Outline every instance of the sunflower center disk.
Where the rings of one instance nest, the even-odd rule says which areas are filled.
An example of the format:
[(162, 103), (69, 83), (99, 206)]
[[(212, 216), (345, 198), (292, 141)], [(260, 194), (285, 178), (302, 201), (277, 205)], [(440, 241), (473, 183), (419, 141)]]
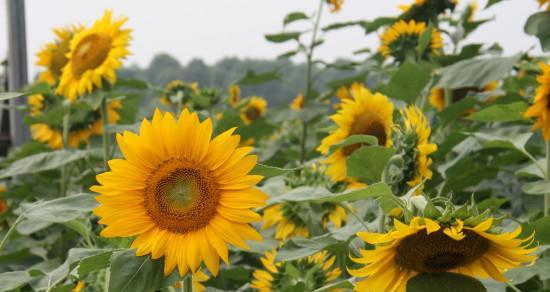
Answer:
[(245, 112), (245, 116), (250, 120), (253, 121), (259, 118), (261, 114), (259, 109), (255, 107), (248, 107)]
[(94, 69), (100, 66), (107, 58), (111, 48), (111, 37), (97, 34), (92, 34), (83, 38), (77, 45), (73, 54), (71, 63), (73, 74), (79, 79), (88, 70)]
[(420, 273), (425, 272), (441, 272), (446, 271), (470, 264), (481, 257), (489, 248), (489, 242), (484, 238), (469, 230), (463, 230), (465, 238), (459, 241), (453, 239), (444, 234), (442, 230), (427, 235), (425, 231), (421, 231), (413, 235), (406, 237), (398, 246), (395, 260), (398, 265), (407, 269), (413, 270)]
[(219, 193), (218, 186), (214, 178), (210, 172), (201, 166), (183, 159), (173, 159), (164, 162), (150, 175), (145, 192), (145, 206), (149, 215), (158, 226), (163, 229), (178, 233), (185, 233), (197, 230), (206, 226), (214, 216), (216, 212), (219, 200)]
[[(366, 115), (362, 115), (357, 117), (350, 129), (349, 135), (368, 135), (375, 136), (378, 140), (378, 145), (386, 145), (387, 137), (384, 125), (380, 122), (372, 119), (372, 117)], [(362, 146), (362, 143), (356, 143), (344, 147), (343, 152), (345, 156), (349, 156), (356, 150)]]

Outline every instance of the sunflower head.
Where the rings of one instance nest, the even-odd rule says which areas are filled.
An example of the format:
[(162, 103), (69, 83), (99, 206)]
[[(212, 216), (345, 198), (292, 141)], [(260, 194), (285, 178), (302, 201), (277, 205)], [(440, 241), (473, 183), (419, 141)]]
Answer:
[(267, 108), (267, 102), (264, 98), (260, 97), (252, 96), (246, 105), (241, 108), (240, 113), (241, 118), (245, 124), (249, 124), (263, 116)]
[(36, 65), (44, 67), (46, 70), (40, 73), (38, 80), (53, 85), (58, 81), (61, 75), (63, 67), (67, 64), (68, 60), (67, 55), (70, 49), (70, 42), (73, 36), (84, 29), (81, 25), (77, 26), (73, 26), (65, 28), (59, 28), (53, 29), (56, 36), (56, 39), (51, 43), (47, 43), (37, 54), (38, 59)]
[(511, 232), (496, 232), (493, 218), (490, 217), (482, 221), (477, 218), (471, 217), (464, 220), (457, 218), (443, 221), (435, 220), (425, 217), (413, 217), (407, 224), (395, 219), (393, 228), (387, 233), (378, 233), (360, 232), (356, 234), (366, 242), (375, 246), (373, 250), (361, 250), (359, 258), (351, 259), (364, 267), (349, 270), (351, 275), (365, 278), (357, 283), (356, 291), (405, 291), (406, 284), (409, 279), (421, 273), (442, 272), (451, 272), (463, 274), (471, 277), (492, 278), (501, 282), (507, 281), (502, 274), (507, 270), (533, 262), (537, 258), (531, 255), (538, 247), (532, 247), (533, 235), (523, 239), (518, 238), (521, 232), (521, 226)]
[(240, 99), (241, 94), (241, 90), (239, 86), (236, 84), (234, 84), (229, 87), (229, 91), (228, 104), (232, 107), (236, 107)]
[[(471, 93), (487, 93), (493, 91), (497, 89), (499, 85), (499, 81), (492, 81), (482, 87), (466, 87), (453, 89), (450, 91), (451, 95), (451, 100), (453, 104), (460, 101), (467, 97)], [(445, 93), (445, 89), (436, 87), (431, 89), (431, 93), (429, 97), (429, 101), (430, 105), (436, 109), (441, 112), (447, 107)], [(497, 96), (489, 96), (481, 101), (484, 103), (490, 103), (494, 102), (497, 98)]]
[[(394, 107), (387, 97), (379, 93), (374, 94), (365, 88), (359, 86), (352, 89), (351, 95), (354, 99), (346, 99), (342, 100), (341, 109), (334, 115), (330, 117), (336, 124), (337, 128), (324, 138), (317, 150), (323, 154), (328, 154), (331, 147), (343, 141), (350, 136), (355, 135), (370, 135), (376, 137), (380, 146), (392, 146), (393, 111)], [(352, 144), (339, 149), (333, 152), (324, 162), (329, 165), (326, 174), (335, 181), (343, 181), (347, 178), (346, 171), (346, 158), (363, 145), (360, 144)]]
[[(388, 28), (381, 36), (381, 44), (379, 51), (384, 57), (394, 57), (399, 62), (401, 62), (416, 55), (416, 47), (418, 46), (421, 36), (425, 31), (427, 27), (425, 22), (417, 22), (413, 20), (409, 21), (400, 20)], [(431, 54), (436, 55), (440, 55), (443, 46), (441, 34), (436, 28), (433, 28), (429, 45), (421, 58), (427, 58)]]
[(307, 220), (308, 210), (304, 204), (298, 204), (286, 202), (275, 204), (270, 206), (264, 210), (262, 221), (263, 221), (262, 229), (266, 229), (276, 225), (275, 238), (281, 240), (285, 240), (290, 237), (295, 237), (297, 236), (306, 238), (310, 236)]
[(130, 36), (131, 30), (120, 28), (127, 20), (127, 18), (113, 19), (111, 11), (106, 11), (103, 17), (95, 22), (91, 28), (85, 29), (75, 34), (70, 43), (70, 50), (67, 56), (68, 62), (63, 68), (60, 83), (56, 90), (57, 94), (62, 95), (72, 102), (82, 95), (90, 92), (95, 88), (102, 88), (104, 80), (112, 84), (116, 82), (116, 77), (115, 70), (122, 66), (121, 60), (129, 54), (127, 47), (131, 38)]
[[(252, 288), (257, 289), (261, 292), (284, 291), (290, 288), (300, 282), (304, 284), (304, 291), (312, 291), (332, 283), (341, 276), (341, 271), (338, 267), (333, 267), (336, 259), (334, 256), (330, 256), (327, 251), (322, 251), (313, 255), (301, 259), (288, 262), (276, 262), (276, 250), (270, 252), (266, 252), (264, 256), (261, 260), (263, 267), (262, 269), (258, 269), (253, 272), (253, 279), (251, 283)], [(332, 292), (338, 292), (343, 290), (333, 288)], [(291, 272), (296, 270), (299, 274)]]
[(340, 11), (342, 8), (344, 1), (345, 0), (326, 0), (327, 2), (330, 6), (330, 10), (333, 14), (334, 13), (340, 12)]
[(181, 277), (189, 271), (196, 272), (203, 261), (213, 275), (217, 275), (220, 258), (228, 264), (228, 243), (243, 248), (250, 248), (244, 240), (261, 240), (261, 235), (248, 224), (260, 221), (261, 217), (250, 209), (264, 205), (267, 196), (254, 187), (263, 177), (248, 174), (256, 164), (257, 156), (250, 154), (252, 147), (238, 147), (240, 137), (233, 134), (234, 128), (227, 131), (212, 139), (212, 123), (210, 119), (200, 122), (196, 113), (190, 113), (186, 108), (177, 119), (170, 113), (155, 112), (152, 121), (144, 120), (141, 125), (139, 134), (127, 132), (117, 135), (117, 141), (123, 155), (123, 159), (114, 159), (109, 162), (111, 171), (97, 175), (99, 185), (90, 188), (101, 195), (96, 198), (100, 204), (93, 212), (100, 217), (100, 223), (106, 226), (100, 234), (105, 237), (136, 237), (131, 246), (138, 256), (149, 254), (155, 259), (165, 256), (164, 273), (168, 276), (177, 266)]
[(538, 86), (536, 90), (536, 94), (534, 99), (534, 103), (530, 106), (524, 114), (525, 117), (530, 118), (536, 118), (536, 122), (534, 124), (532, 128), (533, 131), (540, 129), (542, 133), (543, 137), (545, 141), (550, 141), (550, 64), (541, 63), (539, 64), (542, 74), (538, 75), (537, 78)]
[(449, 10), (453, 11), (458, 3), (458, 0), (415, 0), (414, 3), (401, 5), (399, 7), (404, 13), (399, 17), (404, 20), (411, 20), (427, 22), (433, 21), (431, 22), (437, 23), (438, 17)]
[(290, 105), (290, 108), (294, 110), (295, 111), (300, 111), (303, 109), (304, 105), (304, 98), (303, 94), (298, 94), (293, 100)]
[[(198, 82), (186, 83), (180, 80), (173, 80), (166, 84), (164, 90), (165, 93), (160, 97), (160, 101), (162, 105), (171, 106), (180, 103), (185, 106), (191, 99), (191, 94), (199, 94), (200, 90)], [(178, 100), (175, 103), (174, 100)]]
[(29, 115), (31, 116), (35, 116), (39, 115), (43, 112), (44, 108), (44, 95), (40, 94), (34, 94), (29, 96), (28, 95), (27, 101), (28, 107), (29, 105)]

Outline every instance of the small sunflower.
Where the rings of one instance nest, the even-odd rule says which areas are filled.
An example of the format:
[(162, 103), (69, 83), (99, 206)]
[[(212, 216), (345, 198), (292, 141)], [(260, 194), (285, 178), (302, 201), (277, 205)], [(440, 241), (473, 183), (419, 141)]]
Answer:
[(73, 26), (66, 28), (57, 28), (52, 30), (56, 36), (55, 42), (47, 43), (36, 55), (38, 59), (36, 65), (41, 66), (47, 69), (39, 74), (38, 81), (45, 82), (53, 86), (59, 79), (62, 73), (62, 68), (67, 64), (68, 60), (66, 55), (69, 53), (70, 46), (70, 42), (73, 36), (84, 29), (82, 26)]
[[(338, 128), (322, 140), (321, 145), (316, 149), (323, 154), (328, 154), (330, 147), (341, 142), (351, 135), (371, 135), (377, 137), (379, 145), (386, 146), (392, 146), (392, 141), (393, 113), (394, 107), (387, 97), (379, 93), (373, 94), (362, 86), (354, 89), (352, 93), (353, 99), (346, 99), (342, 100), (341, 109), (334, 115), (330, 117), (336, 124)], [(324, 162), (329, 165), (325, 173), (335, 181), (343, 181), (347, 178), (346, 169), (346, 158), (362, 146), (359, 144), (352, 144), (337, 150), (328, 157)]]
[(229, 91), (228, 104), (232, 107), (236, 107), (240, 99), (241, 94), (241, 90), (239, 86), (235, 84), (234, 84), (230, 86)]
[(260, 97), (253, 96), (243, 108), (241, 108), (240, 113), (241, 118), (246, 125), (247, 125), (258, 119), (263, 116), (267, 108), (267, 102), (264, 98)]
[[(409, 54), (414, 54), (419, 43), (421, 34), (422, 35), (427, 27), (425, 22), (417, 22), (413, 20), (408, 22), (401, 20), (387, 29), (381, 36), (381, 45), (379, 49), (380, 53), (387, 58), (393, 56), (396, 60), (400, 62), (406, 59)], [(433, 27), (430, 43), (423, 56), (426, 57), (430, 54), (436, 55), (440, 55), (442, 50), (443, 44), (440, 31)]]
[[(408, 187), (415, 187), (423, 182), (424, 179), (432, 179), (432, 173), (429, 168), (433, 161), (428, 156), (437, 150), (437, 145), (428, 142), (431, 134), (431, 128), (429, 123), (420, 109), (415, 106), (409, 106), (400, 112), (403, 117), (405, 128), (405, 136), (412, 137), (414, 141), (413, 157), (414, 157), (413, 163), (414, 168), (411, 172), (410, 178), (407, 182)], [(419, 187), (419, 191), (423, 190)]]
[(238, 147), (240, 137), (233, 134), (235, 127), (212, 139), (212, 123), (210, 119), (200, 122), (196, 113), (191, 113), (185, 108), (176, 121), (172, 114), (156, 111), (151, 122), (145, 119), (142, 123), (139, 134), (128, 132), (116, 136), (124, 158), (111, 160), (109, 164), (111, 171), (97, 175), (99, 184), (90, 189), (100, 194), (97, 199), (100, 204), (93, 212), (101, 218), (99, 222), (107, 226), (100, 232), (103, 237), (136, 237), (130, 247), (137, 249), (136, 256), (151, 254), (153, 260), (164, 256), (164, 274), (168, 275), (177, 267), (182, 277), (189, 271), (196, 272), (202, 261), (214, 276), (218, 274), (219, 258), (228, 264), (228, 243), (243, 248), (250, 248), (244, 240), (262, 240), (261, 235), (248, 223), (261, 221), (261, 217), (250, 208), (264, 206), (267, 196), (254, 186), (264, 177), (248, 174), (256, 164), (257, 155), (249, 155), (253, 147)]
[(329, 0), (327, 1), (331, 6), (330, 10), (332, 13), (336, 13), (339, 12), (342, 8), (344, 1), (345, 0)]
[(331, 203), (322, 203), (322, 207), (325, 211), (322, 217), (322, 224), (324, 229), (327, 229), (328, 222), (331, 222), (335, 227), (340, 228), (346, 223), (347, 219), (347, 212), (345, 208), (337, 204)]
[[(258, 269), (253, 272), (253, 279), (251, 283), (251, 287), (261, 292), (281, 291), (285, 291), (298, 281), (304, 281), (304, 279), (310, 279), (311, 282), (304, 282), (306, 291), (312, 291), (330, 284), (340, 277), (342, 271), (338, 268), (333, 266), (336, 259), (334, 256), (330, 256), (327, 251), (323, 251), (299, 260), (293, 261), (289, 263), (302, 275), (297, 275), (288, 273), (285, 267), (286, 262), (276, 262), (276, 250), (270, 252), (266, 252), (261, 261), (263, 265), (263, 269)], [(328, 291), (333, 292), (346, 291), (342, 289), (335, 288)], [(314, 275), (307, 275), (312, 272)]]
[(75, 34), (70, 44), (70, 52), (67, 54), (68, 62), (63, 68), (60, 83), (56, 90), (57, 95), (62, 95), (72, 102), (80, 96), (93, 90), (94, 86), (98, 88), (102, 88), (104, 79), (113, 85), (116, 81), (116, 77), (115, 70), (122, 66), (121, 60), (130, 54), (127, 48), (131, 38), (129, 29), (121, 29), (121, 27), (127, 20), (127, 18), (113, 19), (111, 11), (106, 11), (103, 17), (95, 22), (91, 28), (83, 30)]
[(262, 219), (263, 222), (262, 229), (266, 229), (276, 225), (275, 238), (281, 240), (285, 240), (290, 237), (295, 237), (297, 236), (306, 238), (310, 235), (307, 222), (300, 216), (302, 205), (284, 202), (282, 203), (272, 205), (265, 209)]
[[(481, 88), (473, 87), (468, 87), (453, 89), (451, 92), (452, 96), (451, 99), (453, 103), (455, 103), (463, 99), (467, 96), (469, 92), (479, 93), (484, 92), (489, 92), (493, 91), (497, 89), (499, 85), (498, 81), (493, 81)], [(442, 88), (433, 88), (429, 97), (429, 103), (440, 112), (444, 110), (447, 106), (445, 96), (445, 90)], [(491, 96), (482, 102), (489, 103), (496, 101), (497, 96)]]
[(304, 98), (303, 94), (298, 94), (292, 102), (291, 101), (290, 108), (296, 111), (300, 111), (303, 109), (304, 105)]
[(408, 225), (394, 218), (394, 229), (387, 233), (378, 233), (360, 232), (356, 234), (366, 242), (375, 246), (375, 250), (360, 250), (361, 257), (351, 259), (355, 262), (366, 266), (355, 270), (349, 270), (350, 274), (356, 277), (368, 277), (357, 283), (354, 291), (392, 292), (405, 292), (407, 280), (421, 273), (438, 272), (452, 272), (474, 277), (491, 278), (501, 282), (507, 281), (503, 274), (508, 269), (519, 267), (525, 264), (531, 263), (537, 258), (531, 255), (538, 247), (529, 248), (533, 240), (533, 234), (524, 240), (518, 238), (522, 230), (520, 226), (515, 231), (499, 234), (491, 231), (493, 224), (493, 217), (473, 226), (468, 226), (459, 219), (455, 219), (453, 223), (442, 223), (426, 218), (414, 217)]
[[(538, 0), (538, 1), (540, 5), (540, 7), (543, 7), (545, 5), (550, 4), (550, 0)], [(548, 5), (547, 8), (548, 11), (550, 11), (550, 5)]]
[[(0, 215), (5, 213), (9, 208), (8, 202), (1, 196), (0, 197)], [(0, 184), (0, 194), (6, 192), (7, 189), (6, 188), (4, 184)]]
[(78, 281), (78, 282), (75, 286), (71, 291), (72, 292), (80, 292), (84, 289), (86, 285), (85, 286), (85, 282), (81, 281)]
[(171, 100), (171, 96), (176, 96), (181, 100), (181, 104), (185, 105), (189, 102), (191, 98), (191, 94), (200, 94), (200, 88), (198, 82), (194, 82), (189, 84), (184, 82), (180, 80), (173, 80), (167, 84), (164, 89), (166, 93), (160, 97), (160, 103), (166, 106), (173, 106), (177, 104)]
[(541, 129), (543, 137), (545, 141), (550, 141), (550, 70), (550, 65), (548, 64), (540, 63), (539, 65), (542, 71), (542, 74), (537, 76), (537, 81), (539, 85), (536, 90), (536, 94), (535, 96), (533, 105), (528, 108), (524, 115), (525, 117), (530, 118), (538, 118), (532, 128), (533, 131), (539, 129)]

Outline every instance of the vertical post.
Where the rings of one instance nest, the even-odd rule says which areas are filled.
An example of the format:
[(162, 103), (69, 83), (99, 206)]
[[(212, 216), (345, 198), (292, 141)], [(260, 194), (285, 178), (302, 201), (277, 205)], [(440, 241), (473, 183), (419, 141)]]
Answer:
[[(8, 91), (15, 91), (26, 85), (28, 81), (27, 66), (25, 11), (25, 0), (6, 0), (7, 6), (8, 36)], [(19, 146), (29, 140), (30, 136), (28, 129), (23, 122), (24, 113), (12, 107), (9, 113), (10, 131), (12, 146)], [(20, 97), (10, 100), (10, 105), (13, 107), (20, 105), (25, 104), (26, 97)]]

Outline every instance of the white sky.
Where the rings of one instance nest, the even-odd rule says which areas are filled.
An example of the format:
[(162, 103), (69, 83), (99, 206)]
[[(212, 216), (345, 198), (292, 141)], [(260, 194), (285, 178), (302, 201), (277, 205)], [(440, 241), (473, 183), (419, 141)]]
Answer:
[[(28, 56), (31, 76), (37, 71), (35, 54), (43, 44), (52, 40), (53, 36), (51, 28), (79, 22), (88, 25), (101, 16), (105, 9), (112, 9), (116, 15), (125, 15), (130, 18), (127, 26), (134, 30), (131, 50), (133, 54), (128, 60), (126, 64), (136, 63), (145, 67), (156, 53), (165, 52), (175, 56), (184, 64), (194, 58), (201, 58), (210, 64), (228, 56), (259, 58), (272, 58), (293, 48), (286, 44), (273, 44), (264, 40), (263, 34), (279, 32), (282, 28), (282, 20), (287, 13), (294, 11), (302, 11), (308, 14), (316, 9), (318, 0), (165, 0), (143, 1), (119, 0), (114, 1), (100, 0), (26, 0)], [(478, 13), (476, 18), (495, 17), (495, 21), (485, 25), (470, 37), (469, 41), (491, 43), (498, 42), (504, 47), (506, 54), (512, 54), (536, 46), (535, 52), (540, 52), (537, 40), (524, 34), (523, 26), (528, 16), (538, 10), (537, 0), (507, 0), (485, 11)], [(339, 14), (330, 14), (326, 8), (323, 15), (323, 24), (353, 20), (365, 19), (369, 20), (381, 16), (396, 15), (399, 11), (397, 6), (414, 0), (346, 0), (343, 9)], [(329, 33), (326, 38), (326, 42), (318, 51), (318, 56), (327, 60), (332, 60), (339, 57), (350, 57), (352, 51), (366, 47), (377, 48), (378, 40), (376, 35), (365, 36), (360, 28), (349, 28)], [(6, 4), (3, 0), (0, 9), (0, 60), (7, 54), (7, 35)], [(487, 0), (479, 0), (480, 7), (484, 7)], [(470, 0), (461, 0), (461, 4), (465, 5)]]

